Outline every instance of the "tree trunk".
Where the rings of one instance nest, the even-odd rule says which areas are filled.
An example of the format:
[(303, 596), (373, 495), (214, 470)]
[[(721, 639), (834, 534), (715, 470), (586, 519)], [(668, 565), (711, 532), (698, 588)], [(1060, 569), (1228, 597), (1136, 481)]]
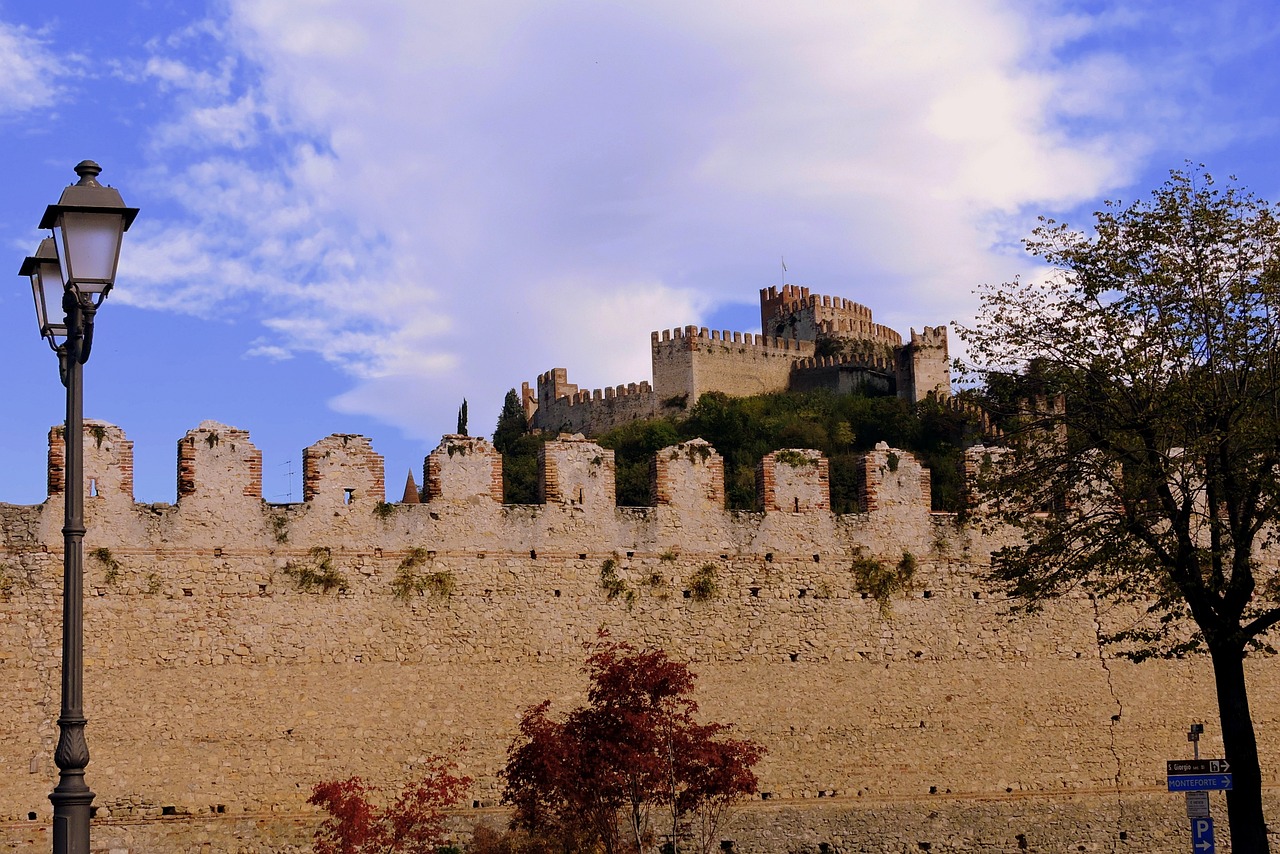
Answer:
[(1211, 648), (1220, 718), (1225, 752), (1233, 778), (1233, 789), (1226, 792), (1232, 851), (1238, 854), (1269, 854), (1269, 845), (1262, 805), (1260, 768), (1255, 731), (1250, 713), (1243, 664), (1243, 650), (1230, 644), (1226, 649)]

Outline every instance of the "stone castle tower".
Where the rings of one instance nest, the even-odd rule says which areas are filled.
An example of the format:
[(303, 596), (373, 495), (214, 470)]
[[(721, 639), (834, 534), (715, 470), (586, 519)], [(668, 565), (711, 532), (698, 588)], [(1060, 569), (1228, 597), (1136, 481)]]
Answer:
[(951, 394), (946, 326), (926, 327), (918, 334), (913, 328), (906, 343), (897, 331), (874, 322), (870, 308), (843, 298), (811, 294), (809, 288), (788, 284), (760, 289), (761, 334), (721, 331), (691, 326), (651, 333), (652, 380), (587, 392), (568, 382), (566, 368), (556, 368), (539, 376), (535, 388), (524, 382), (521, 397), (532, 428), (595, 435), (632, 421), (686, 411), (706, 392), (720, 392), (734, 397), (825, 388), (842, 394), (861, 389), (880, 394), (895, 394), (914, 403), (931, 395), (945, 399)]

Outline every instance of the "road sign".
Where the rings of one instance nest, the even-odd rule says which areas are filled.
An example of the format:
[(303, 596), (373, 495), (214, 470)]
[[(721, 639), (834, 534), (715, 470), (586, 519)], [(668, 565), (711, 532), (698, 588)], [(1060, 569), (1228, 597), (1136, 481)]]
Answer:
[(1233, 786), (1232, 773), (1224, 774), (1194, 775), (1171, 775), (1167, 776), (1168, 791), (1192, 791), (1231, 790)]
[(1198, 791), (1189, 791), (1185, 792), (1187, 814), (1189, 819), (1210, 817), (1209, 792), (1201, 790)]
[(1195, 759), (1193, 760), (1167, 760), (1167, 774), (1171, 776), (1180, 775), (1224, 774), (1230, 772), (1230, 763), (1224, 759)]
[(1208, 817), (1192, 819), (1191, 824), (1193, 847), (1194, 854), (1216, 854), (1213, 829), (1213, 820)]

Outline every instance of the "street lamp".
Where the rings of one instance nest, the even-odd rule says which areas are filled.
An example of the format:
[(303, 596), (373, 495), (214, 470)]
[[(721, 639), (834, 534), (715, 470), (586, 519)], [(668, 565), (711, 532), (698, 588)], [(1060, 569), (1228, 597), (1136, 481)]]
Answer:
[[(61, 710), (58, 720), (59, 737), (54, 756), (61, 777), (50, 797), (54, 809), (53, 844), (54, 854), (89, 854), (89, 821), (93, 794), (83, 779), (88, 760), (82, 693), (83, 645), (83, 563), (84, 511), (82, 367), (90, 355), (95, 313), (113, 285), (122, 237), (139, 211), (125, 206), (118, 190), (98, 184), (99, 164), (85, 160), (74, 168), (80, 180), (64, 190), (58, 204), (48, 206), (39, 228), (53, 230), (54, 237), (42, 240), (35, 254), (24, 259), (19, 274), (31, 278), (40, 332), (58, 356), (61, 380), (66, 389), (64, 558)], [(64, 318), (49, 315), (50, 304), (60, 297)]]

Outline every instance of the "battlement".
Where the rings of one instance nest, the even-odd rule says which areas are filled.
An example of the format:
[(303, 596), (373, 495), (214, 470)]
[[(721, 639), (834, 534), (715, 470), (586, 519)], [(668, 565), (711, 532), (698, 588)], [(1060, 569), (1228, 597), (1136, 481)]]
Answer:
[(636, 382), (587, 391), (567, 381), (567, 371), (562, 367), (540, 374), (537, 380), (536, 398), (526, 382), (522, 388), (522, 397), (527, 420), (532, 428), (547, 431), (598, 434), (619, 425), (654, 416), (656, 412), (655, 394), (649, 381)]
[[(122, 430), (103, 421), (87, 419), (83, 421), (84, 439), (84, 452), (83, 461), (85, 497), (115, 501), (122, 500), (133, 502), (133, 443), (126, 438)], [(64, 493), (66, 456), (64, 438), (65, 428), (62, 424), (50, 428), (48, 439), (48, 493), (51, 497)]]
[[(256, 519), (258, 523), (239, 526), (248, 531), (263, 531), (262, 456), (245, 430), (205, 420), (177, 442), (178, 512), (210, 514), (223, 526), (235, 519)], [(348, 517), (386, 505), (383, 460), (366, 436), (333, 433), (303, 450), (303, 503), (293, 506), (300, 513), (313, 508)], [(539, 496), (542, 503), (595, 512), (613, 512), (616, 503), (615, 454), (580, 434), (562, 434), (539, 450)], [(502, 457), (486, 438), (447, 433), (423, 461), (423, 495), (427, 506), (446, 504), (501, 505), (503, 496)], [(725, 511), (725, 472), (723, 458), (704, 440), (696, 439), (657, 451), (649, 466), (655, 507)], [(760, 462), (757, 492), (764, 513), (830, 511), (828, 463), (818, 451), (795, 449), (774, 452)], [(134, 507), (131, 492), (121, 487), (132, 473), (132, 444), (118, 426), (92, 421), (85, 426), (86, 481), (94, 480), (99, 505), (117, 510)], [(914, 490), (916, 511), (927, 515), (931, 506), (928, 485)], [(50, 432), (50, 459), (61, 459), (63, 452), (61, 427)], [(51, 468), (51, 480), (61, 484), (61, 468)], [(906, 451), (894, 451), (901, 459), (912, 459)]]
[(910, 331), (910, 341), (913, 346), (920, 347), (941, 347), (945, 349), (948, 345), (947, 330), (945, 326), (939, 326), (933, 327), (925, 326), (919, 334), (913, 327)]
[(810, 357), (798, 360), (793, 365), (793, 372), (822, 368), (833, 368), (862, 369), (890, 373), (894, 371), (895, 361), (889, 355), (872, 353), (856, 354), (850, 357), (834, 356)]
[(814, 351), (812, 342), (790, 338), (722, 330), (710, 330), (706, 327), (689, 326), (651, 332), (651, 345), (655, 350), (662, 349), (690, 350), (715, 346), (734, 346), (743, 350), (750, 349), (761, 351), (779, 351), (790, 354)]
[(867, 319), (833, 318), (816, 320), (816, 331), (818, 335), (859, 340), (868, 340), (894, 347), (902, 346), (902, 336), (896, 331), (884, 325), (872, 322), (868, 315)]

